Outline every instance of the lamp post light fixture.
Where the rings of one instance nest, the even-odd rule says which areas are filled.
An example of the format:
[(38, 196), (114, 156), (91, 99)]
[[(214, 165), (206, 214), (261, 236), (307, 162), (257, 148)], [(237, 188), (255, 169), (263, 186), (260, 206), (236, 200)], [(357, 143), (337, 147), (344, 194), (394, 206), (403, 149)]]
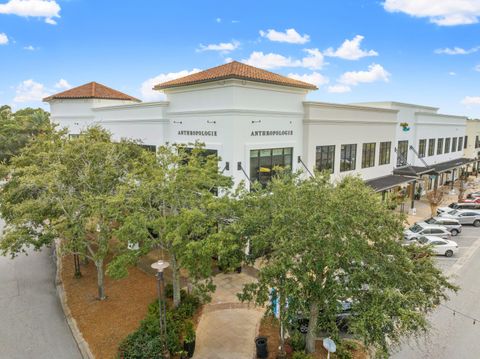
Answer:
[(167, 345), (166, 320), (166, 306), (164, 286), (164, 278), (163, 273), (166, 268), (169, 267), (169, 263), (166, 261), (160, 260), (154, 263), (150, 266), (157, 271), (157, 283), (159, 306), (159, 317), (160, 337), (162, 345), (163, 354), (162, 359), (169, 359), (170, 357)]

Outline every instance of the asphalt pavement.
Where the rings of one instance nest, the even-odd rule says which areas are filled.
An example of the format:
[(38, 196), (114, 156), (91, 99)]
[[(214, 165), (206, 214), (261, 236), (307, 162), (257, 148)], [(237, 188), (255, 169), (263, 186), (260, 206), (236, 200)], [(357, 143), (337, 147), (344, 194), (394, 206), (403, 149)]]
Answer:
[[(480, 359), (480, 322), (473, 323), (473, 320), (462, 315), (465, 314), (473, 318), (480, 319), (480, 307), (479, 303), (480, 295), (480, 228), (469, 226), (464, 226), (461, 234), (451, 239), (459, 244), (459, 253), (453, 257), (449, 258), (438, 256), (436, 260), (440, 268), (461, 288), (457, 294), (452, 294), (450, 300), (437, 308), (429, 317), (432, 328), (428, 335), (411, 339), (403, 344), (399, 350), (391, 358), (400, 359), (449, 359), (453, 358), (466, 359)], [(454, 316), (452, 309), (456, 312)]]
[[(67, 324), (57, 296), (54, 283), (55, 269), (51, 256), (53, 252), (48, 248), (40, 252), (29, 251), (28, 256), (22, 255), (13, 260), (7, 257), (0, 256), (0, 359), (78, 359), (82, 358)], [(0, 218), (0, 239), (3, 223)]]

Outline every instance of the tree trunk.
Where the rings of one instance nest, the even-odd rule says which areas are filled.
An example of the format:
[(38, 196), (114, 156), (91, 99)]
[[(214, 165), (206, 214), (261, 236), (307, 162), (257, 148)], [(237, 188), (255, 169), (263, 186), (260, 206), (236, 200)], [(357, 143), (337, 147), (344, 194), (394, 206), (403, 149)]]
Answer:
[(318, 316), (319, 312), (318, 303), (313, 301), (310, 305), (309, 321), (308, 330), (306, 337), (306, 352), (309, 353), (314, 353), (315, 351), (315, 346), (317, 327)]
[(180, 274), (177, 262), (175, 255), (171, 255), (172, 268), (172, 274), (173, 296), (173, 300), (174, 306), (175, 308), (179, 306), (181, 302)]
[(104, 287), (104, 277), (103, 262), (103, 258), (99, 260), (95, 261), (95, 263), (97, 271), (97, 277), (98, 295), (98, 299), (100, 300), (104, 300), (106, 299)]

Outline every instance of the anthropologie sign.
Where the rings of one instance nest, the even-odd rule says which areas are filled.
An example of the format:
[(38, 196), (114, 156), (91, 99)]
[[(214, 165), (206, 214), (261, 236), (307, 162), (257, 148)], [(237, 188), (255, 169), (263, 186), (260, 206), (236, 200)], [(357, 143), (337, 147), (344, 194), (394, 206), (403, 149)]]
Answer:
[(217, 136), (217, 131), (213, 131), (195, 130), (179, 130), (178, 133), (178, 135), (191, 136)]
[(293, 130), (268, 130), (266, 131), (253, 131), (251, 132), (251, 136), (292, 136), (293, 134)]

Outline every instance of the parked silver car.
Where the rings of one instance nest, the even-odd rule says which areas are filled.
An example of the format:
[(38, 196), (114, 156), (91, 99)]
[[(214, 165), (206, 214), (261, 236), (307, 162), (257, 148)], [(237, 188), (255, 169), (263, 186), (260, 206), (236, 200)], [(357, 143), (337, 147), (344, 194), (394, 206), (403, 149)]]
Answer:
[(425, 219), (425, 223), (430, 224), (434, 224), (442, 226), (448, 229), (452, 235), (453, 236), (457, 236), (462, 230), (462, 225), (457, 219), (441, 217), (433, 217), (426, 220)]
[(429, 235), (437, 236), (438, 237), (449, 240), (451, 239), (451, 234), (447, 228), (439, 225), (433, 224), (429, 224), (425, 222), (419, 222), (404, 230), (404, 240), (409, 241), (415, 239), (422, 236)]
[(450, 212), (453, 210), (462, 209), (476, 210), (480, 210), (480, 204), (478, 203), (452, 203), (447, 207), (441, 207), (437, 209), (437, 214), (440, 215), (441, 213)]
[(480, 227), (480, 211), (466, 210), (453, 210), (452, 212), (446, 213), (441, 214), (440, 216), (444, 218), (449, 218), (456, 219), (462, 224), (470, 224), (475, 226), (476, 227)]

